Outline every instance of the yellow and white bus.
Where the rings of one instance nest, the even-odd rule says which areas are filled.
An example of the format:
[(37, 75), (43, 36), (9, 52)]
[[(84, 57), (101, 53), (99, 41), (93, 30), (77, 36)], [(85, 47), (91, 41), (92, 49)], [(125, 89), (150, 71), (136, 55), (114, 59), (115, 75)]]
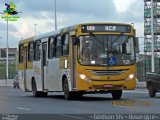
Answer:
[(122, 95), (122, 90), (131, 90), (135, 89), (136, 79), (135, 75), (136, 67), (136, 49), (138, 48), (136, 39), (135, 34), (135, 30), (132, 25), (128, 24), (118, 23), (88, 23), (84, 24), (80, 24), (58, 30), (41, 35), (20, 41), (19, 46), (19, 65), (18, 63), (19, 72), (20, 86), (22, 86), (25, 91), (32, 91), (34, 96), (46, 96), (48, 92), (64, 92), (65, 99), (69, 99), (76, 96), (77, 97), (81, 96), (87, 93), (111, 93), (114, 100), (115, 99), (120, 99)]

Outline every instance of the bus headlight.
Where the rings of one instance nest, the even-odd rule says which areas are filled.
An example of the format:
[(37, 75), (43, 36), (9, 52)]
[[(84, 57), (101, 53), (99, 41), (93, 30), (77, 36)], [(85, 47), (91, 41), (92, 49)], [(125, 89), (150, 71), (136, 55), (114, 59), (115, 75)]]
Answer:
[(133, 79), (134, 78), (134, 74), (130, 74), (129, 77), (129, 79)]
[(81, 74), (80, 73), (80, 78), (85, 81), (90, 82), (92, 81), (85, 76), (87, 75)]
[(84, 80), (86, 77), (84, 74), (80, 74), (80, 78)]
[(134, 78), (134, 74), (131, 74), (124, 80), (128, 81)]

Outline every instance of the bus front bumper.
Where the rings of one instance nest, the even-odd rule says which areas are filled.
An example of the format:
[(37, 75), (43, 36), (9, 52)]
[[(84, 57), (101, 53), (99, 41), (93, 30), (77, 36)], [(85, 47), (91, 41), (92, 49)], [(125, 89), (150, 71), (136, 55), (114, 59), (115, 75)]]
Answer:
[(134, 90), (136, 85), (136, 80), (134, 79), (127, 81), (126, 80), (116, 81), (112, 80), (114, 81), (97, 81), (99, 80), (95, 81), (85, 81), (79, 80), (77, 86), (78, 84), (77, 89), (78, 90), (86, 90), (84, 91), (89, 90)]

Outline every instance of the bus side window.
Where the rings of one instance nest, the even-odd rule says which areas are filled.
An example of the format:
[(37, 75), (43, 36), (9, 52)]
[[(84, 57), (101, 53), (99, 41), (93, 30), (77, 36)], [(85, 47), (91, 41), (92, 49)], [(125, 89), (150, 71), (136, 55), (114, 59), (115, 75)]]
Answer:
[(49, 40), (48, 49), (49, 47), (48, 52), (48, 58), (53, 58), (55, 55), (55, 41), (53, 37), (51, 37), (50, 39), (49, 37)]
[(24, 51), (23, 53), (24, 47), (22, 43), (20, 46), (19, 44), (19, 62), (22, 63), (23, 61), (23, 55)]
[(59, 37), (55, 37), (57, 38), (56, 41), (56, 57), (58, 57), (58, 58), (62, 56), (62, 49), (61, 40), (61, 36), (57, 36)]
[(62, 48), (63, 50), (62, 49), (63, 55), (64, 56), (69, 54), (69, 34), (66, 34), (62, 36)]
[(34, 57), (34, 43), (32, 42), (29, 43), (28, 54), (28, 61), (32, 62)]
[(36, 61), (39, 61), (40, 59), (40, 47), (41, 43), (39, 39), (38, 41), (35, 42), (35, 49), (34, 50), (35, 56), (34, 56)]

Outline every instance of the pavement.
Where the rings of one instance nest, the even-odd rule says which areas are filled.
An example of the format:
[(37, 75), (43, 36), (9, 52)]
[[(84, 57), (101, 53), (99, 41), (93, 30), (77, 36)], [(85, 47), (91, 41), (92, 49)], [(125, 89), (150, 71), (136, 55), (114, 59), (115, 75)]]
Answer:
[[(35, 114), (39, 115), (45, 114), (49, 115), (50, 114), (55, 114), (59, 115), (63, 114), (68, 118), (64, 118), (60, 119), (69, 120), (84, 120), (83, 117), (79, 116), (79, 115), (84, 114), (96, 114), (94, 115), (116, 114), (116, 116), (114, 117), (94, 117), (93, 115), (92, 119), (88, 119), (88, 120), (101, 119), (113, 120), (117, 118), (118, 120), (122, 120), (120, 114), (130, 114), (128, 115), (136, 114), (134, 115), (141, 114), (155, 114), (159, 115), (160, 111), (160, 103), (158, 98), (160, 98), (160, 94), (158, 93), (157, 92), (156, 98), (150, 98), (146, 89), (127, 90), (123, 92), (123, 95), (121, 100), (113, 100), (111, 94), (87, 94), (80, 98), (76, 98), (72, 100), (68, 101), (64, 100), (64, 96), (63, 93), (51, 93), (46, 97), (44, 97), (34, 98), (31, 92), (25, 92), (21, 90), (17, 89), (15, 89), (12, 87), (0, 87), (0, 114), (6, 114), (11, 117), (9, 118), (5, 118), (8, 120), (17, 120), (11, 115), (28, 114), (26, 115)], [(144, 116), (138, 116), (131, 117), (127, 118), (125, 117), (123, 118), (127, 120), (131, 119), (133, 120), (143, 119)], [(42, 120), (37, 118), (34, 119), (33, 117), (26, 119)], [(45, 120), (50, 120), (50, 119), (46, 117), (41, 117)], [(160, 117), (152, 116), (150, 116), (150, 118), (156, 117), (159, 120)], [(20, 117), (19, 115), (18, 120), (22, 120), (21, 115)], [(148, 120), (149, 116), (145, 116), (146, 120)], [(56, 118), (51, 118), (54, 120), (59, 120)], [(70, 117), (74, 119), (69, 119)], [(66, 115), (69, 114), (71, 115)]]
[(13, 79), (7, 79), (9, 80), (4, 79), (0, 79), (0, 86), (13, 86)]
[[(0, 86), (13, 86), (13, 79), (10, 79), (6, 81), (7, 80), (1, 79), (0, 80)], [(146, 82), (137, 82), (136, 84), (136, 88), (146, 88)], [(7, 85), (6, 83), (7, 81)]]

